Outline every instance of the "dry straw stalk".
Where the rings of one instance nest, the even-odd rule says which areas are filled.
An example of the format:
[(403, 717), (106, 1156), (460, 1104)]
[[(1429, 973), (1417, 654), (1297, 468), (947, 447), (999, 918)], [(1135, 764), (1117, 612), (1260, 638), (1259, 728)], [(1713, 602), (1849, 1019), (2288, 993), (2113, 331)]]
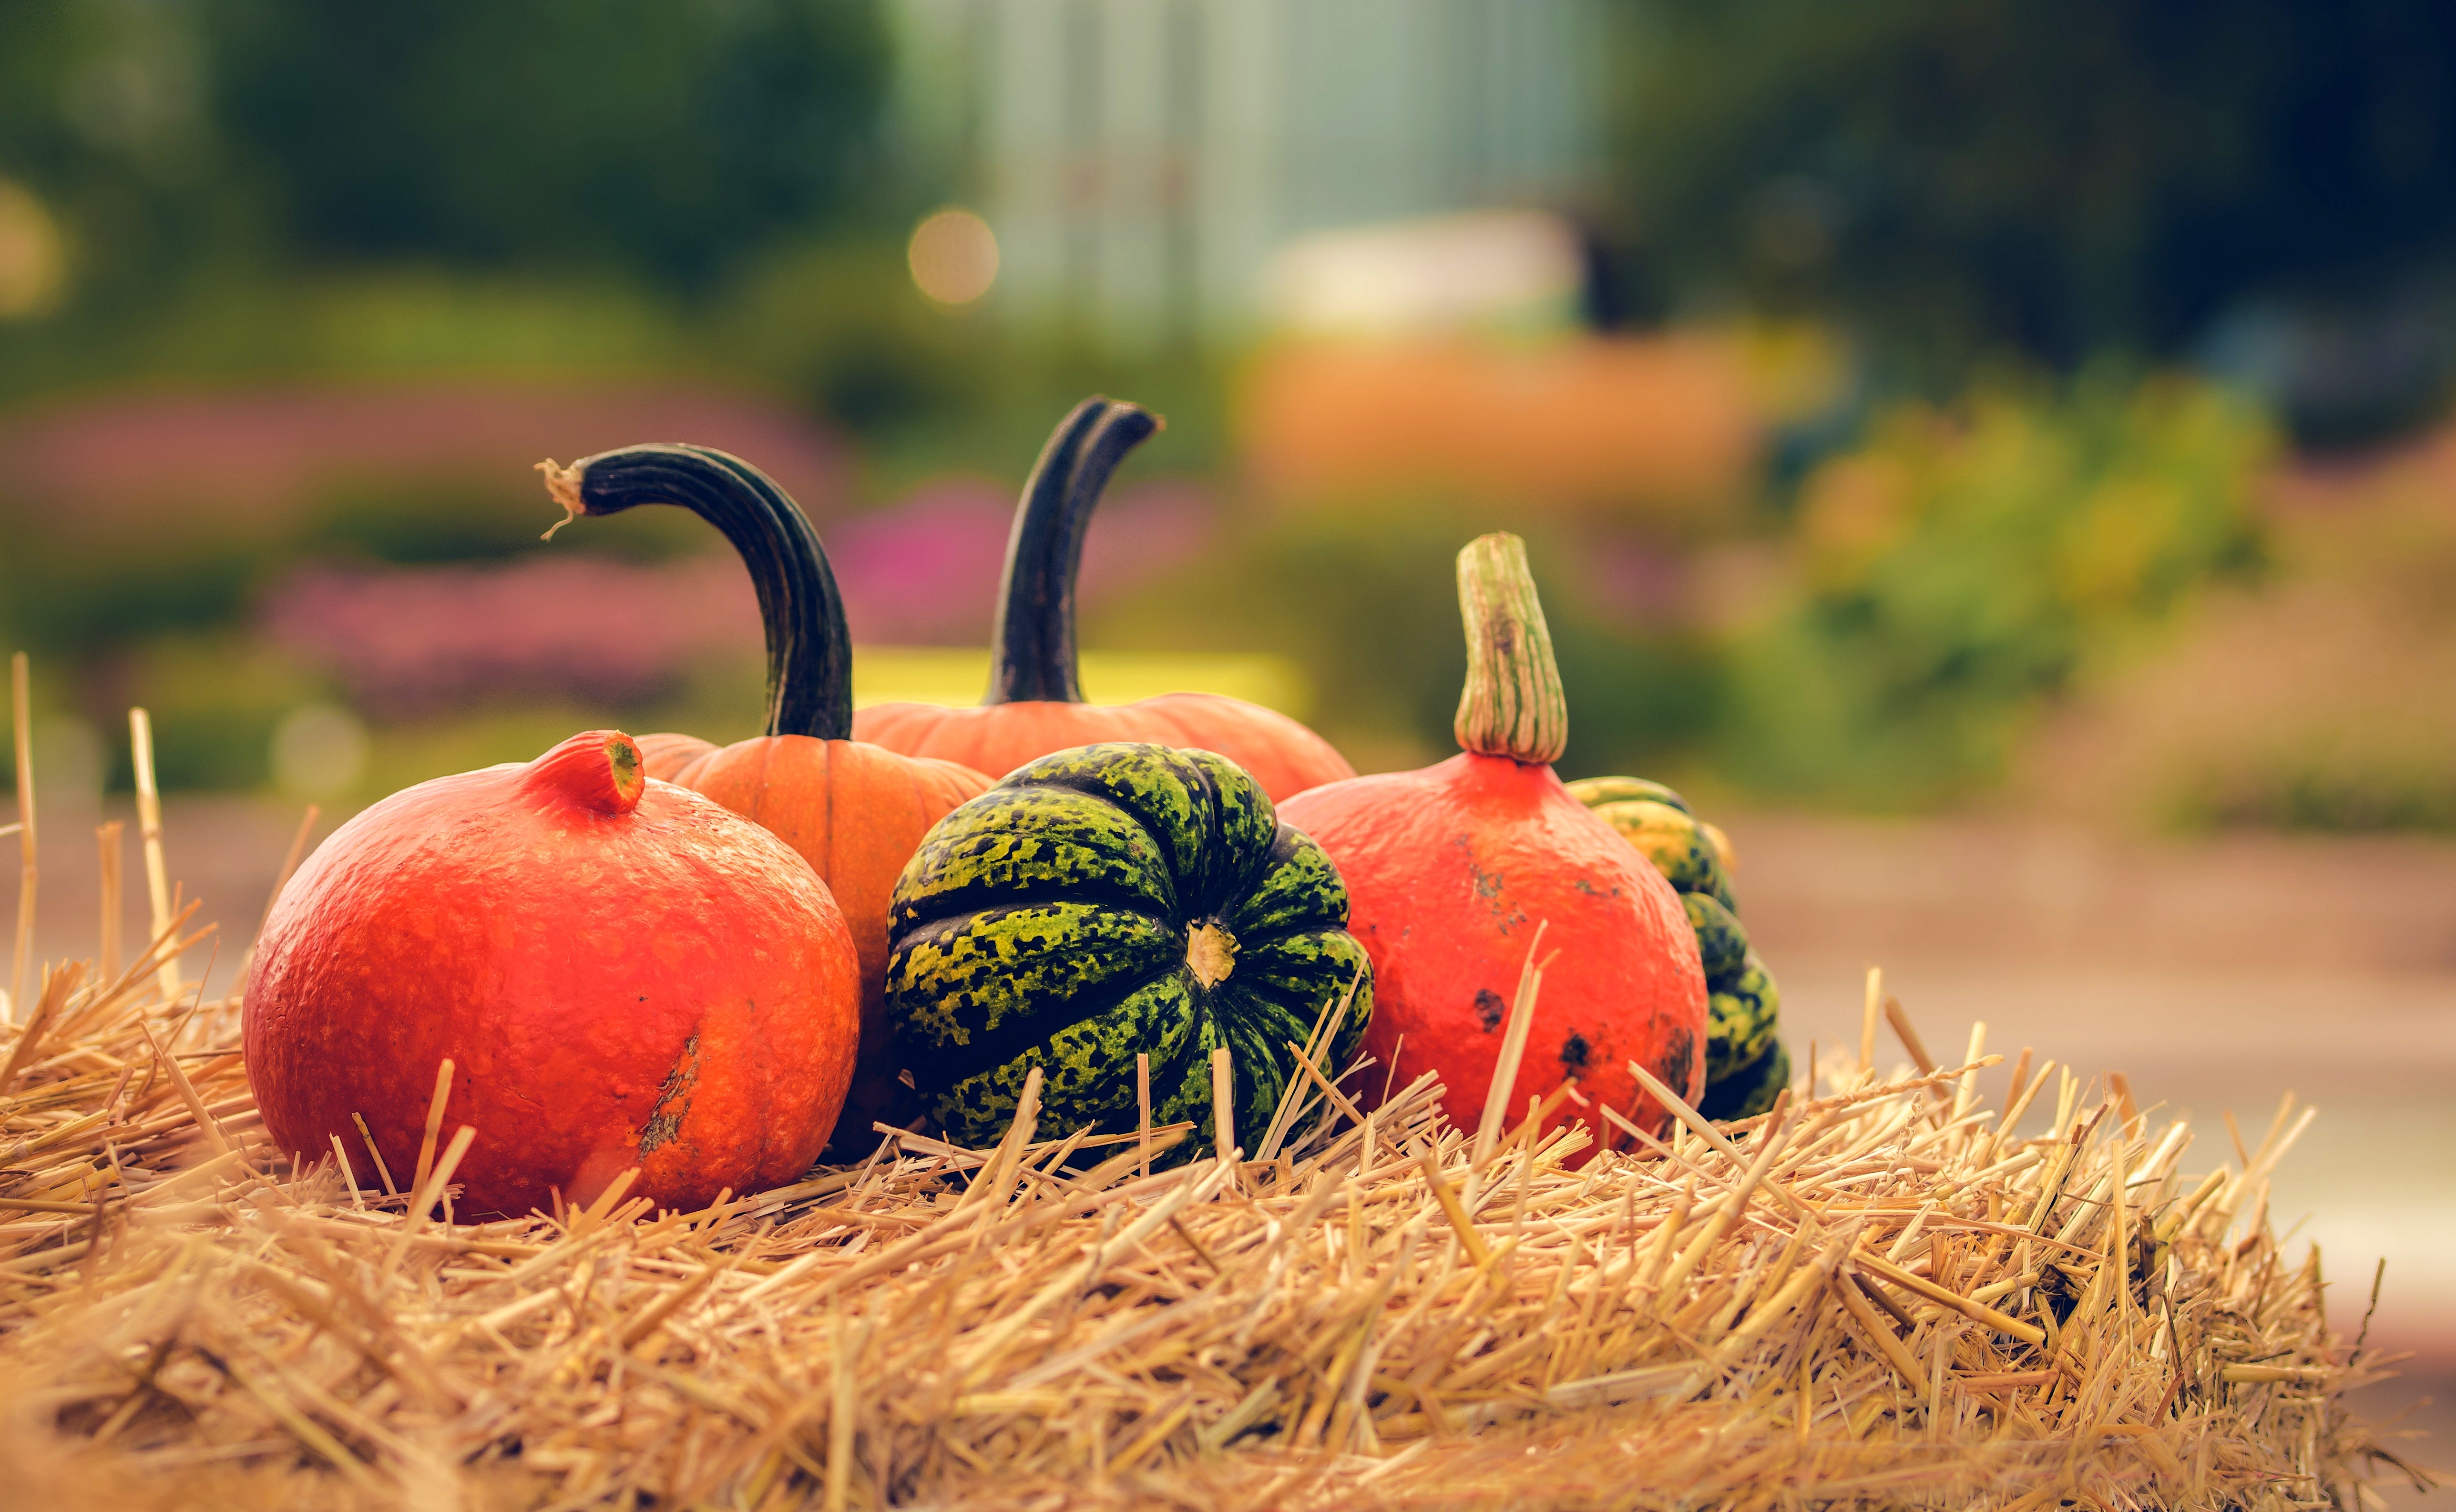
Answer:
[[(2189, 1134), (2018, 1068), (2005, 1102), (2054, 1108), (2043, 1133), (2011, 1133), (1980, 1095), (1992, 1056), (1884, 1080), (1850, 1066), (1747, 1125), (1685, 1124), (1642, 1156), (1590, 1152), (1585, 1133), (1501, 1127), (1488, 1145), (1442, 1120), (1429, 1076), (1359, 1116), (1348, 1076), (1306, 1078), (1253, 1159), (1238, 1150), (1143, 1174), (1153, 1151), (1184, 1158), (1182, 1129), (1117, 1141), (1041, 1139), (1026, 1125), (992, 1153), (890, 1133), (868, 1162), (694, 1213), (657, 1213), (618, 1187), (583, 1211), (470, 1225), (395, 1195), (359, 1146), (291, 1154), (269, 1147), (229, 1045), (181, 1048), (231, 1015), (162, 995), (183, 919), (110, 981), (75, 964), (48, 971), (0, 1081), (0, 1463), (17, 1505), (151, 1506), (1652, 1506), (2355, 1507), (2369, 1477), (2403, 1464), (2341, 1400), (2387, 1362), (2327, 1335), (2318, 1254), (2284, 1255), (2266, 1227), (2266, 1176), (2301, 1127), (2286, 1111), (2239, 1165), (2189, 1166)], [(454, 1134), (420, 1193), (448, 1198), (450, 1171), (482, 1129)]]

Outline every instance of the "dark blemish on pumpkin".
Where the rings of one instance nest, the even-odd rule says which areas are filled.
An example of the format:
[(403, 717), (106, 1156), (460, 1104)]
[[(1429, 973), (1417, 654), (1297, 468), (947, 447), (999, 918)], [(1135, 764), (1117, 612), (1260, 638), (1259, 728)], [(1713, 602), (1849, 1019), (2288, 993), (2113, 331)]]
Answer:
[(1505, 1015), (1505, 1005), (1500, 995), (1487, 988), (1478, 990), (1474, 998), (1474, 1005), (1484, 1031), (1490, 1033), (1499, 1029)]
[(1559, 1058), (1565, 1067), (1572, 1073), (1583, 1072), (1587, 1065), (1591, 1049), (1582, 1035), (1572, 1032), (1564, 1043)]
[(1572, 880), (1572, 887), (1581, 893), (1590, 897), (1600, 895), (1594, 886), (1585, 878), (1576, 878)]
[(700, 1076), (699, 1036), (694, 1033), (686, 1039), (681, 1054), (660, 1089), (657, 1102), (641, 1134), (638, 1147), (643, 1158), (677, 1137), (688, 1111), (691, 1094)]
[(1695, 1043), (1693, 1034), (1684, 1027), (1675, 1032), (1664, 1056), (1657, 1062), (1656, 1074), (1669, 1088), (1686, 1095), (1695, 1062)]
[(1502, 875), (1484, 870), (1473, 856), (1468, 837), (1461, 835), (1453, 838), (1452, 844), (1465, 853), (1465, 861), (1475, 894), (1487, 904), (1503, 933), (1506, 935), (1527, 921), (1524, 912), (1506, 902), (1503, 895), (1506, 883)]

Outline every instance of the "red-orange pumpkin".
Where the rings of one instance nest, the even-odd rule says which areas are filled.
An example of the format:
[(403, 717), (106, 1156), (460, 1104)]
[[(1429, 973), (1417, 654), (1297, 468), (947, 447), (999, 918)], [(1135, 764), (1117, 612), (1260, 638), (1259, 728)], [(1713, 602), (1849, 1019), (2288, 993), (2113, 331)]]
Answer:
[(286, 888), (269, 918), (246, 983), (244, 1036), (252, 1091), (277, 1149), (325, 1151), (336, 1134), (357, 1156), (359, 1118), (395, 1180), (413, 1180), (440, 1063), (454, 1063), (443, 1131), (467, 1123), (477, 1137), (456, 1171), (461, 1216), (522, 1215), (554, 1199), (586, 1203), (627, 1169), (640, 1171), (635, 1193), (673, 1208), (700, 1208), (726, 1187), (747, 1192), (792, 1180), (808, 1166), (836, 1120), (852, 1072), (859, 1008), (854, 945), (826, 886), (776, 837), (701, 796), (645, 778), (635, 743), (617, 730), (574, 735), (536, 760), (427, 781), (364, 810), (322, 845)]
[(1095, 397), (1076, 407), (1054, 433), (1026, 484), (1013, 528), (993, 630), (992, 685), (982, 704), (969, 708), (905, 703), (875, 705), (855, 715), (855, 737), (912, 755), (944, 758), (997, 777), (1054, 751), (1103, 742), (1131, 742), (1212, 749), (1244, 766), (1275, 803), (1312, 787), (1355, 775), (1353, 767), (1325, 740), (1287, 715), (1224, 695), (1180, 692), (1120, 705), (1088, 705), (1079, 686), (1075, 635), (1075, 583), (1086, 529), (1110, 476), (1123, 457), (1158, 428), (1158, 420), (1137, 406)]
[(690, 509), (717, 526), (739, 551), (754, 581), (768, 637), (769, 706), (767, 735), (722, 747), (686, 734), (652, 734), (640, 742), (648, 775), (696, 790), (772, 831), (802, 855), (828, 884), (849, 927), (860, 956), (861, 1053), (832, 1144), (841, 1155), (868, 1142), (873, 1121), (890, 1117), (905, 1099), (884, 994), (889, 901), (895, 880), (934, 821), (992, 786), (989, 777), (952, 761), (903, 754), (847, 736), (852, 731), (849, 639), (833, 575), (817, 534), (797, 505), (769, 479), (741, 460), (706, 448), (660, 444), (622, 448), (546, 471), (550, 491), (570, 516), (612, 514), (640, 504), (668, 503)]
[[(1474, 541), (1459, 557), (1459, 582), (1470, 668), (1455, 728), (1463, 753), (1424, 770), (1361, 777), (1314, 788), (1279, 807), (1282, 820), (1311, 835), (1333, 858), (1351, 894), (1350, 932), (1365, 946), (1374, 967), (1375, 1008), (1363, 1048), (1404, 1076), (1430, 1069), (1443, 1078), (1450, 1118), (1472, 1129), (1483, 1115), (1516, 992), (1540, 925), (1545, 968), (1522, 1061), (1505, 1104), (1511, 1123), (1566, 1081), (1650, 1133), (1664, 1133), (1669, 1114), (1647, 1098), (1627, 1066), (1635, 1060), (1693, 1104), (1703, 1088), (1708, 1001), (1697, 942), (1676, 892), (1660, 872), (1566, 788), (1550, 766), (1566, 745), (1566, 710), (1546, 628), (1518, 538), (1498, 534)], [(1633, 1143), (1605, 1117), (1564, 1097), (1548, 1125), (1585, 1118), (1602, 1146)]]

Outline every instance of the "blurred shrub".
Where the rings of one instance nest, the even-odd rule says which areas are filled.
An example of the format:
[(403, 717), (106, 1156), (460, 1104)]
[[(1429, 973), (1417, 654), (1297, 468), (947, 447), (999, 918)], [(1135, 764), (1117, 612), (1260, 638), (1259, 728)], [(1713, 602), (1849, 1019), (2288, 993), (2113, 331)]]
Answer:
[(980, 321), (931, 308), (913, 286), (899, 243), (858, 241), (795, 245), (779, 251), (745, 274), (711, 318), (728, 361), (764, 374), (771, 383), (857, 431), (870, 434), (976, 405), (995, 382), (1000, 363), (983, 360), (982, 345), (993, 337)]
[(2274, 485), (2265, 541), (2271, 562), (2256, 591), (2216, 593), (2156, 652), (2088, 676), (2019, 761), (2016, 784), (2023, 798), (2076, 816), (2190, 828), (2235, 827), (2347, 831), (2456, 828), (2456, 512), (2447, 507), (2456, 449), (2442, 447), (2387, 460), (2373, 467), (2286, 475)]
[(2132, 382), (2101, 370), (2058, 392), (1998, 385), (1948, 411), (1910, 404), (1883, 419), (1862, 449), (1830, 461), (1810, 478), (1802, 498), (1795, 546), (1797, 583), (1787, 604), (1734, 644), (1730, 716), (1722, 732), (1725, 766), (1733, 776), (1772, 792), (1884, 806), (1942, 800), (1995, 777), (2034, 715), (2082, 665), (2160, 621), (2201, 582), (2253, 565), (2257, 553), (2249, 492), (2270, 440), (2260, 418), (2211, 387), (2170, 377)]
[[(325, 695), (328, 688), (313, 672), (281, 651), (236, 636), (166, 638), (135, 649), (120, 669), (127, 704), (147, 707), (154, 726), (157, 783), (165, 789), (255, 790), (270, 781), (273, 734), (290, 711)], [(133, 787), (124, 707), (101, 727), (110, 732), (106, 785), (117, 791)]]

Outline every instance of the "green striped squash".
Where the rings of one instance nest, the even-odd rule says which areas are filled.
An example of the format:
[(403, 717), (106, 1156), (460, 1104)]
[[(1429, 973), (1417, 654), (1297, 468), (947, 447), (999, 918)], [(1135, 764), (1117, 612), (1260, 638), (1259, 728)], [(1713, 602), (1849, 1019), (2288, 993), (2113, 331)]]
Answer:
[(1679, 892), (1697, 939), (1709, 991), (1707, 1084), (1698, 1111), (1720, 1120), (1750, 1116), (1766, 1110), (1790, 1075), (1790, 1060), (1778, 1037), (1779, 994), (1771, 976), (1749, 944), (1730, 882), (1731, 857), (1729, 843), (1718, 828), (1697, 818), (1684, 798), (1668, 787), (1645, 779), (1610, 775), (1567, 783), (1569, 791), (1649, 859)]
[(1243, 768), (1211, 751), (1121, 743), (1080, 746), (1034, 760), (936, 823), (899, 879), (891, 902), (886, 995), (907, 1065), (929, 1111), (958, 1144), (994, 1142), (1013, 1122), (1029, 1071), (1041, 1069), (1040, 1134), (1133, 1133), (1138, 1121), (1136, 1053), (1150, 1055), (1154, 1126), (1190, 1119), (1199, 1136), (1179, 1151), (1205, 1148), (1213, 1137), (1212, 1051), (1225, 1045), (1233, 1056), (1235, 1133), (1248, 1149), (1260, 1137), (1297, 1067), (1287, 1043), (1307, 1044), (1328, 1009), (1338, 1027), (1315, 1063), (1333, 1076), (1354, 1057), (1372, 1006), (1367, 953), (1345, 930), (1349, 899), (1336, 868), (1312, 839), (1278, 822), (1269, 800)]

